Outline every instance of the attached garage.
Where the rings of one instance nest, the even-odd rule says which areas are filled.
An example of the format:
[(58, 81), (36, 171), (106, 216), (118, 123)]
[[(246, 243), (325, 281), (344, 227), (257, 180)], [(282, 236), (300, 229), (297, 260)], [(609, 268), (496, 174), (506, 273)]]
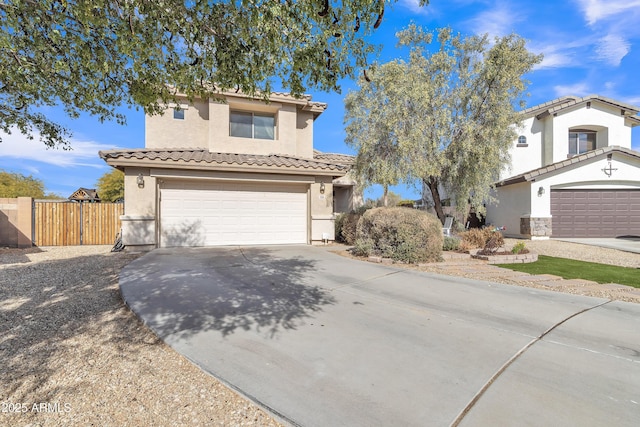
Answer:
[(573, 237), (580, 238), (601, 237), (640, 236), (640, 190), (614, 190), (610, 189), (596, 190), (564, 190), (551, 190), (551, 208), (553, 237)]
[(162, 183), (160, 190), (160, 247), (185, 246), (250, 245), (259, 244), (308, 244), (308, 184), (297, 184), (258, 182), (222, 182), (200, 180), (188, 181), (175, 180)]

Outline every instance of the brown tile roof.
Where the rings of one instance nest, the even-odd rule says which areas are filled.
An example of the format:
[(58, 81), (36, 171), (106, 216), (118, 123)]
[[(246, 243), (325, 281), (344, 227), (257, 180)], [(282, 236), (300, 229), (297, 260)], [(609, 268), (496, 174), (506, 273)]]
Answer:
[(301, 158), (290, 156), (273, 154), (265, 155), (220, 153), (210, 152), (206, 149), (199, 148), (189, 149), (176, 149), (167, 148), (163, 149), (140, 149), (99, 151), (99, 155), (104, 161), (115, 160), (114, 164), (118, 164), (117, 160), (136, 160), (158, 162), (159, 166), (171, 161), (190, 164), (197, 163), (211, 165), (227, 165), (267, 167), (271, 169), (278, 168), (291, 170), (328, 171), (334, 171), (341, 175), (347, 172), (349, 168), (348, 164), (337, 162), (323, 157), (311, 159)]
[(327, 153), (321, 152), (317, 150), (314, 150), (313, 155), (314, 159), (320, 161), (324, 161), (341, 164), (349, 165), (353, 165), (355, 161), (355, 156), (345, 154), (337, 153)]
[(498, 187), (529, 181), (534, 181), (536, 177), (549, 173), (592, 158), (603, 157), (607, 154), (614, 152), (618, 152), (627, 155), (640, 159), (640, 152), (630, 149), (618, 146), (609, 146), (594, 150), (578, 155), (574, 156), (569, 159), (558, 162), (539, 168), (511, 177), (496, 183), (497, 188)]

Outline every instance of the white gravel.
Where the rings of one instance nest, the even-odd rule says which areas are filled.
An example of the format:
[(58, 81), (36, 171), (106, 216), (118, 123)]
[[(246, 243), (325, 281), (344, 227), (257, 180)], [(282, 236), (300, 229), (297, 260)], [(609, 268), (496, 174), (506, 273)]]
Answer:
[(122, 302), (117, 285), (118, 273), (123, 266), (135, 259), (137, 255), (111, 252), (108, 246), (78, 246), (74, 247), (48, 247), (28, 250), (0, 249), (0, 426), (275, 426), (280, 425), (262, 410), (195, 366), (156, 338)]

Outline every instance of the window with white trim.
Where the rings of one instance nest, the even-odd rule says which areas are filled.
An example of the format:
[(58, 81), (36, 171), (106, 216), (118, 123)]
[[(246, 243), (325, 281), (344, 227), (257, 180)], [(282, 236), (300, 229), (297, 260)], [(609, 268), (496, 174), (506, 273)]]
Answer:
[(275, 115), (262, 113), (256, 113), (236, 111), (230, 111), (230, 136), (247, 138), (273, 140), (275, 139)]

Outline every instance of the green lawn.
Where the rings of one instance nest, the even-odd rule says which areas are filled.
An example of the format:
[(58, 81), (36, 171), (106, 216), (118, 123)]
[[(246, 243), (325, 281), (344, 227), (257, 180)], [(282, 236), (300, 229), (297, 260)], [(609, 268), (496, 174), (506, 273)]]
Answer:
[(594, 281), (600, 283), (615, 283), (640, 288), (640, 269), (634, 268), (613, 266), (604, 264), (567, 259), (540, 255), (537, 262), (531, 263), (503, 264), (498, 266), (513, 270), (533, 274), (550, 274), (559, 276), (568, 279), (582, 279)]

